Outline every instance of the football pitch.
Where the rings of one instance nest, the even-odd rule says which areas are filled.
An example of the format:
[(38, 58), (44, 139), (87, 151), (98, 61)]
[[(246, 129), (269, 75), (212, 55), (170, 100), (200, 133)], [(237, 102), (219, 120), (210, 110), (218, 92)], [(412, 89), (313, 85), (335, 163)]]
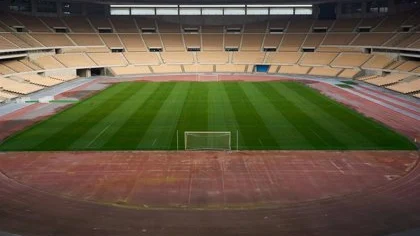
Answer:
[(232, 149), (249, 150), (405, 150), (416, 148), (408, 139), (379, 123), (321, 94), (317, 91), (302, 84), (294, 82), (164, 82), (160, 83), (142, 82), (124, 82), (115, 85), (41, 122), (6, 139), (0, 146), (1, 151), (88, 150), (184, 150), (184, 131), (231, 131)]

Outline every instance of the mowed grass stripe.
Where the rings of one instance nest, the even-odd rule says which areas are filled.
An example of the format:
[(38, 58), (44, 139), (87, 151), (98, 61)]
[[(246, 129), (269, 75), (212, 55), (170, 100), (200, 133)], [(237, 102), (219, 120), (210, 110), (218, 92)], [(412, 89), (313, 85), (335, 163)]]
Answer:
[[(366, 149), (374, 149), (397, 150), (416, 149), (415, 145), (404, 136), (397, 133), (381, 123), (377, 122), (370, 118), (364, 116), (356, 111), (350, 109), (344, 105), (329, 98), (321, 95), (316, 91), (308, 87), (299, 88), (301, 94), (310, 100), (317, 99), (321, 109), (340, 120), (355, 131), (362, 135), (371, 142), (376, 145), (369, 146), (365, 146)], [(285, 84), (290, 88), (296, 88), (296, 86), (292, 84)], [(350, 135), (349, 134), (349, 139), (355, 138)], [(360, 145), (363, 145), (362, 141)], [(356, 149), (360, 149), (360, 146)]]
[(98, 114), (109, 113), (110, 103), (112, 103), (114, 107), (118, 106), (125, 94), (129, 96), (135, 90), (127, 91), (131, 84), (126, 84), (121, 86), (112, 86), (96, 95), (76, 104), (69, 109), (65, 110), (54, 116), (40, 123), (35, 125), (21, 133), (12, 137), (4, 142), (1, 147), (2, 150), (66, 150), (72, 140), (74, 140), (84, 132), (86, 128), (95, 123), (98, 118), (102, 118)]
[(185, 91), (188, 91), (190, 87), (191, 83), (180, 82), (182, 83), (176, 83), (175, 87), (163, 103), (148, 129), (143, 136), (143, 138), (137, 146), (138, 149), (152, 149), (159, 150), (176, 149), (176, 147), (172, 148), (171, 145), (173, 137), (176, 133), (177, 124), (179, 119), (188, 93)]
[(246, 94), (238, 82), (230, 82), (228, 83), (224, 83), (224, 87), (226, 92), (228, 96), (233, 109), (236, 120), (239, 125), (245, 149), (255, 149), (259, 150), (268, 149), (276, 149), (278, 146), (276, 138), (271, 135), (269, 129), (265, 126), (264, 122), (254, 107), (249, 100)]
[[(207, 83), (197, 82), (191, 82), (191, 85), (188, 90), (188, 94), (180, 116), (178, 120), (177, 129), (179, 132), (179, 148), (183, 149), (185, 145), (184, 138), (184, 131), (208, 131), (208, 87)], [(176, 147), (176, 132), (173, 136), (172, 147)]]
[(241, 85), (246, 92), (249, 99), (262, 119), (272, 135), (272, 136), (276, 138), (278, 146), (278, 149), (298, 149), (302, 147), (302, 143), (308, 144), (308, 147), (313, 148), (309, 142), (305, 138), (293, 125), (277, 108), (273, 101), (267, 98), (261, 90), (257, 88), (259, 83), (242, 83)]
[(295, 83), (272, 83), (271, 86), (278, 91), (277, 92), (289, 97), (294, 101), (296, 105), (302, 108), (301, 110), (304, 112), (323, 127), (333, 136), (346, 145), (341, 147), (336, 147), (336, 149), (362, 149), (371, 147), (375, 147), (375, 143), (372, 142), (363, 135), (338, 118), (338, 117), (331, 113), (328, 104), (323, 103), (326, 99), (318, 94), (314, 94), (317, 96), (307, 96), (309, 93), (317, 91), (306, 91), (309, 90), (313, 90), (305, 85)]
[(148, 98), (146, 102), (133, 113), (129, 118), (120, 128), (113, 137), (108, 140), (104, 145), (104, 149), (116, 149), (133, 150), (137, 149), (137, 145), (143, 137), (146, 131), (151, 123), (165, 100), (175, 86), (175, 83), (160, 83), (154, 94)]
[(101, 150), (101, 148), (118, 130), (135, 111), (154, 93), (159, 86), (159, 83), (132, 83), (132, 87), (133, 86), (137, 88), (137, 92), (127, 99), (115, 110), (88, 130), (86, 133), (75, 142), (74, 142), (70, 148), (74, 150)]
[[(262, 83), (258, 83), (257, 86), (272, 103), (276, 107), (278, 111), (282, 112), (283, 114), (295, 127), (315, 149), (322, 149), (326, 147), (329, 149), (341, 149), (346, 147), (345, 144), (336, 139), (331, 133), (318, 123), (312, 119), (313, 118), (301, 110), (304, 109), (296, 105), (294, 100), (289, 97), (277, 92), (270, 84)], [(310, 149), (310, 147), (306, 146), (304, 141), (302, 143), (302, 149)]]

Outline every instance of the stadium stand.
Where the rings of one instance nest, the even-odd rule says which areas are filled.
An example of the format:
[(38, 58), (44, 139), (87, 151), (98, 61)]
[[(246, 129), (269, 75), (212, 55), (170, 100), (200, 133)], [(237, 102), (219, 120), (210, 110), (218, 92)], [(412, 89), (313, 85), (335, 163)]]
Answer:
[(316, 53), (305, 53), (299, 63), (299, 64), (303, 65), (316, 66), (323, 66), (328, 65), (336, 58), (338, 54), (336, 53), (320, 53), (314, 52)]
[(52, 47), (71, 46), (75, 46), (73, 42), (64, 34), (42, 33), (44, 34), (38, 33), (34, 33), (30, 35), (42, 44), (47, 47)]
[(214, 72), (214, 65), (203, 65), (196, 64), (192, 65), (184, 65), (184, 71), (187, 73), (209, 73)]
[(160, 54), (165, 64), (193, 64), (194, 62), (194, 58), (192, 53), (188, 52), (162, 52)]
[(263, 48), (273, 48), (277, 50), (283, 38), (283, 35), (281, 34), (267, 34), (263, 43)]
[(279, 51), (286, 52), (288, 52), (299, 51), (301, 46), (303, 43), (306, 37), (306, 34), (285, 34), (279, 49)]
[(268, 52), (266, 58), (266, 62), (272, 64), (291, 65), (295, 64), (298, 62), (302, 55), (302, 53), (298, 52), (283, 52), (279, 53), (275, 52), (276, 53)]
[(227, 73), (245, 73), (246, 67), (245, 65), (239, 65), (226, 64), (222, 65), (216, 65), (216, 72)]
[(404, 71), (408, 72), (412, 71), (418, 67), (420, 67), (420, 61), (405, 61), (407, 62), (403, 62), (402, 64), (395, 68), (395, 70), (400, 71)]
[(224, 43), (224, 47), (227, 48), (235, 48), (239, 49), (241, 44), (242, 35), (240, 34), (225, 34)]
[(184, 34), (183, 36), (185, 45), (187, 49), (190, 48), (202, 48), (201, 43), (201, 34)]
[(159, 34), (143, 34), (142, 37), (143, 38), (145, 43), (149, 49), (152, 48), (163, 48), (161, 39), (160, 38)]
[(344, 69), (337, 68), (325, 67), (313, 67), (309, 72), (310, 75), (322, 76), (335, 77)]
[(157, 53), (149, 52), (127, 52), (122, 54), (124, 55), (124, 56), (129, 63), (133, 65), (159, 65), (160, 63)]
[(7, 67), (18, 73), (24, 72), (28, 72), (33, 71), (30, 67), (27, 66), (23, 63), (19, 61), (15, 60), (5, 60), (7, 61), (3, 61), (2, 64)]
[[(33, 60), (33, 63), (44, 69), (51, 69), (64, 68), (65, 66), (61, 63), (58, 61), (57, 61), (55, 57), (51, 55), (47, 55), (49, 56), (42, 56), (37, 58)], [(58, 56), (60, 55), (55, 55)]]
[(412, 93), (420, 91), (420, 77), (416, 77), (406, 82), (403, 81), (396, 84), (395, 85), (387, 86), (387, 88), (393, 90), (397, 92), (403, 93), (405, 94)]
[(203, 51), (222, 51), (224, 48), (224, 39), (223, 34), (202, 34), (202, 39)]
[(243, 34), (242, 38), (242, 42), (240, 50), (243, 51), (260, 51), (261, 47), (262, 47), (262, 43), (264, 39), (264, 35), (262, 34)]
[(100, 36), (102, 40), (105, 44), (107, 46), (110, 48), (123, 48), (123, 46), (121, 41), (118, 36), (119, 35), (113, 34), (100, 34)]
[(370, 54), (356, 53), (342, 53), (338, 56), (337, 56), (331, 64), (332, 67), (340, 67), (344, 68), (353, 67), (359, 67), (367, 61), (371, 56)]
[(349, 45), (354, 39), (357, 35), (356, 33), (330, 33), (328, 34), (327, 34), (323, 42), (322, 41), (322, 45)]
[(111, 54), (107, 53), (87, 53), (88, 57), (94, 61), (97, 65), (102, 66), (126, 66), (128, 63), (122, 54), (123, 53), (115, 53)]
[(312, 67), (307, 67), (296, 65), (283, 65), (279, 67), (278, 73), (289, 74), (295, 74), (304, 75), (308, 73), (311, 68)]
[(331, 32), (353, 32), (358, 24), (359, 24), (360, 20), (350, 19), (339, 19), (335, 21), (331, 29)]
[(235, 52), (233, 53), (232, 62), (235, 64), (254, 64), (263, 63), (264, 61), (265, 53), (261, 52), (246, 52), (242, 51), (240, 52)]
[(66, 25), (68, 25), (71, 31), (71, 32), (80, 33), (90, 33), (94, 32), (93, 28), (85, 17), (73, 16), (69, 16), (62, 18)]
[(227, 52), (197, 52), (197, 57), (198, 63), (203, 64), (225, 64), (229, 62), (229, 53)]
[(113, 67), (110, 69), (114, 75), (126, 75), (143, 74), (150, 74), (151, 72), (149, 67), (147, 66), (129, 66), (125, 67)]
[(146, 45), (145, 44), (142, 38), (139, 34), (120, 34), (118, 35), (122, 42), (127, 52), (143, 52), (147, 51)]
[(74, 41), (78, 46), (103, 46), (104, 44), (99, 35), (95, 34), (69, 34), (69, 36), (73, 42)]
[(5, 49), (14, 49), (18, 48), (18, 46), (12, 42), (1, 36), (3, 34), (0, 34), (0, 50)]
[(2, 33), (1, 36), (10, 42), (11, 42), (17, 46), (21, 48), (29, 48), (33, 45), (30, 45), (15, 35), (18, 35), (14, 33)]
[(44, 88), (44, 87), (41, 86), (28, 83), (24, 83), (20, 82), (7, 78), (0, 78), (0, 87), (4, 90), (10, 92), (24, 95), (32, 93), (40, 90)]
[(115, 28), (116, 32), (121, 33), (138, 33), (139, 31), (139, 29), (137, 27), (133, 18), (128, 16), (114, 16), (110, 18), (110, 20)]
[(25, 15), (15, 14), (13, 15), (9, 15), (9, 17), (13, 17), (18, 21), (24, 25), (26, 29), (30, 32), (51, 32), (50, 30), (39, 18)]
[(357, 69), (353, 69), (353, 68), (351, 69), (345, 69), (337, 76), (340, 77), (350, 79), (354, 79), (361, 71), (362, 70), (355, 68)]
[(15, 71), (6, 66), (2, 64), (0, 64), (0, 74), (4, 75), (16, 73)]
[(169, 52), (176, 52), (185, 51), (185, 47), (182, 34), (161, 34), (161, 37), (165, 50)]
[(182, 73), (182, 66), (180, 65), (167, 65), (161, 64), (163, 65), (155, 66), (151, 66), (152, 69), (154, 73)]
[[(407, 77), (420, 73), (420, 63), (413, 57), (398, 54), (402, 52), (372, 50), (376, 47), (389, 47), (406, 50), (420, 48), (419, 20), (415, 13), (358, 19), (314, 20), (308, 17), (298, 18), (291, 17), (259, 22), (228, 23), (230, 18), (225, 18), (221, 25), (192, 25), (152, 19), (133, 16), (94, 16), (36, 17), (19, 14), (5, 14), (0, 17), (0, 50), (13, 51), (44, 48), (49, 51), (36, 56), (27, 57), (26, 51), (16, 59), (0, 60), (0, 74), (19, 77), (20, 73), (71, 68), (109, 67), (114, 75), (129, 75), (133, 74), (199, 72), (253, 73), (255, 64), (266, 64), (270, 66), (267, 73), (304, 74), (319, 76), (336, 76), (350, 79), (355, 78), (380, 86), (392, 86), (397, 91), (401, 82), (401, 88), (409, 85)], [(27, 81), (49, 87), (55, 79), (40, 81), (40, 77), (27, 79)], [(370, 73), (392, 72), (390, 76), (360, 77), (366, 70)], [(15, 27), (23, 27), (23, 32), (13, 32)], [(60, 33), (53, 33), (57, 28), (68, 30)], [(184, 32), (189, 28), (197, 29), (194, 33)], [(238, 32), (227, 32), (229, 28), (236, 28)], [(111, 30), (107, 33), (99, 32), (104, 29)], [(323, 29), (319, 33), (314, 29)], [(409, 31), (403, 28), (409, 26)], [(122, 53), (110, 53), (117, 51)]]
[(393, 74), (382, 76), (376, 78), (364, 80), (365, 82), (380, 86), (385, 86), (394, 84), (398, 82), (411, 76), (412, 75), (407, 74), (393, 73)]
[(73, 68), (71, 67), (80, 68), (84, 68), (97, 66), (86, 54), (82, 53), (67, 53), (65, 54), (58, 54), (54, 56), (55, 58), (53, 59), (57, 59), (58, 62), (66, 67)]
[(362, 68), (369, 69), (382, 69), (389, 65), (394, 60), (390, 57), (385, 55), (379, 54), (375, 55), (373, 55), (366, 63), (362, 65)]
[(305, 41), (304, 42), (302, 46), (303, 47), (316, 48), (321, 44), (324, 39), (326, 35), (327, 34), (317, 33), (315, 34), (308, 34)]
[(351, 45), (358, 46), (380, 46), (382, 45), (394, 36), (394, 33), (359, 33), (358, 35), (351, 44)]
[(43, 87), (48, 87), (56, 85), (62, 83), (62, 81), (48, 77), (44, 77), (37, 74), (21, 74), (17, 77), (24, 79), (24, 80), (36, 85), (45, 86)]

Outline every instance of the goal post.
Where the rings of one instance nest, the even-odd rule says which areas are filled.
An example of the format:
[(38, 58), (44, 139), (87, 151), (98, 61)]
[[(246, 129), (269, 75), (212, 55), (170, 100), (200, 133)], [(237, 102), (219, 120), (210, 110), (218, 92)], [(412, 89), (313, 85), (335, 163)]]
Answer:
[(231, 131), (185, 131), (184, 136), (185, 150), (214, 150), (227, 151), (231, 150)]

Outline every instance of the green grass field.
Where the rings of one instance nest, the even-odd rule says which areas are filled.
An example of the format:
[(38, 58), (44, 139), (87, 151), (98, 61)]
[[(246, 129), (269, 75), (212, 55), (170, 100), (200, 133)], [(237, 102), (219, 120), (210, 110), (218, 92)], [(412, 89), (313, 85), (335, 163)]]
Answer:
[(412, 149), (416, 148), (407, 138), (372, 120), (322, 95), (317, 91), (299, 83), (291, 82), (174, 82), (157, 83), (134, 82), (117, 84), (88, 99), (80, 102), (54, 116), (27, 129), (5, 140), (0, 146), (2, 151), (27, 150), (172, 150), (177, 149), (177, 129), (179, 133), (179, 148), (183, 149), (184, 142), (183, 131), (231, 131), (233, 148), (236, 149), (236, 132), (239, 132), (239, 149), (248, 150), (286, 149), (293, 150), (361, 150), (374, 149), (395, 150)]

